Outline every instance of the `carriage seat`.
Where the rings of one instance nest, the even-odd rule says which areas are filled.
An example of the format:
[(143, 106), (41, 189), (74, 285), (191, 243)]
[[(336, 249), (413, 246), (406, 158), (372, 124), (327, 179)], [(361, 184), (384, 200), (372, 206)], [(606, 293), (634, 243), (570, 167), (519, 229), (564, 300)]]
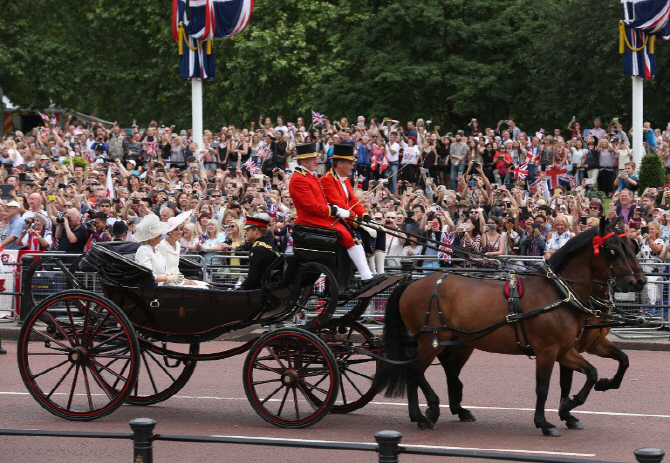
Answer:
[(297, 262), (317, 262), (327, 266), (333, 270), (336, 265), (336, 258), (340, 233), (338, 230), (323, 227), (300, 225), (295, 225), (293, 233), (294, 245), (294, 255)]
[[(96, 243), (95, 246), (99, 246), (124, 256), (132, 254), (134, 257), (134, 255), (141, 244), (134, 241), (108, 241)], [(186, 258), (181, 257), (179, 263), (179, 270), (187, 279), (198, 280), (204, 280), (204, 272), (202, 266)], [(86, 271), (96, 271), (94, 270), (83, 270)]]
[(109, 249), (109, 246), (102, 246), (95, 243), (79, 263), (79, 268), (85, 272), (96, 272), (104, 282), (115, 286), (142, 287), (154, 285), (155, 283), (153, 272), (145, 267), (138, 264), (131, 259)]

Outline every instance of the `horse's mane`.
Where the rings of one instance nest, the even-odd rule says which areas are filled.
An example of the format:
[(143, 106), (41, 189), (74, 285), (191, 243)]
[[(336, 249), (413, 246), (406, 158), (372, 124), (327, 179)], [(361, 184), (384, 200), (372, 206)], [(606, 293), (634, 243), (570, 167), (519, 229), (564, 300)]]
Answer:
[(568, 261), (572, 259), (578, 253), (583, 251), (586, 246), (591, 244), (591, 240), (599, 234), (599, 227), (592, 227), (567, 241), (559, 250), (554, 253), (548, 261), (553, 270), (560, 271)]

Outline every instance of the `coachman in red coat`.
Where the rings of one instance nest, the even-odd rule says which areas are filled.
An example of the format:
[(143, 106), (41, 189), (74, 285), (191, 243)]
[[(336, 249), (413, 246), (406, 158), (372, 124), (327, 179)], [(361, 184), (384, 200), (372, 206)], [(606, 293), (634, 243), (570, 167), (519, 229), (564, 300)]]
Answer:
[(324, 189), (316, 174), (317, 160), (316, 145), (312, 143), (296, 145), (297, 160), (299, 164), (291, 178), (289, 185), (289, 192), (296, 209), (296, 224), (318, 226), (338, 229), (341, 235), (340, 244), (347, 249), (348, 253), (358, 270), (362, 280), (366, 282), (372, 279), (372, 275), (367, 264), (364, 251), (361, 245), (355, 242), (351, 232), (341, 219), (346, 219), (351, 215), (347, 207), (340, 207), (327, 201)]

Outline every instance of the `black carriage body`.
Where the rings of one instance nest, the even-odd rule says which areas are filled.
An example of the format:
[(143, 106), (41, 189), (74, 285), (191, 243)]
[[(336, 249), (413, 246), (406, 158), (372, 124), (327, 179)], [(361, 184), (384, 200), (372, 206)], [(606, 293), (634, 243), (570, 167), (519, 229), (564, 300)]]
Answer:
[(79, 266), (83, 271), (95, 271), (99, 274), (105, 295), (125, 313), (137, 331), (154, 339), (168, 342), (187, 343), (208, 341), (228, 332), (242, 329), (255, 324), (269, 324), (292, 315), (294, 304), (290, 303), (291, 290), (286, 288), (252, 290), (248, 291), (237, 290), (206, 289), (184, 286), (157, 286), (151, 271), (120, 255), (104, 246), (93, 246)]

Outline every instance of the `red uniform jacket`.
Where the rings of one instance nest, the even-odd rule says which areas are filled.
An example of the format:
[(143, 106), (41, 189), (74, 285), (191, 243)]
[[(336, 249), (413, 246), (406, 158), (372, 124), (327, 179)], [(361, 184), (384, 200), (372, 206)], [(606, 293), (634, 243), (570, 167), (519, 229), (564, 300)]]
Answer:
[(350, 218), (361, 217), (367, 213), (357, 197), (356, 197), (348, 179), (344, 181), (348, 194), (348, 198), (336, 172), (332, 169), (319, 179), (322, 185), (328, 203), (336, 205), (343, 209), (350, 210), (351, 214)]
[(295, 170), (290, 180), (289, 187), (289, 193), (295, 206), (297, 215), (295, 223), (299, 225), (310, 225), (338, 229), (341, 234), (340, 244), (346, 248), (354, 247), (354, 242), (350, 231), (334, 216), (334, 212), (329, 205), (322, 187), (317, 177), (310, 172), (299, 166)]

